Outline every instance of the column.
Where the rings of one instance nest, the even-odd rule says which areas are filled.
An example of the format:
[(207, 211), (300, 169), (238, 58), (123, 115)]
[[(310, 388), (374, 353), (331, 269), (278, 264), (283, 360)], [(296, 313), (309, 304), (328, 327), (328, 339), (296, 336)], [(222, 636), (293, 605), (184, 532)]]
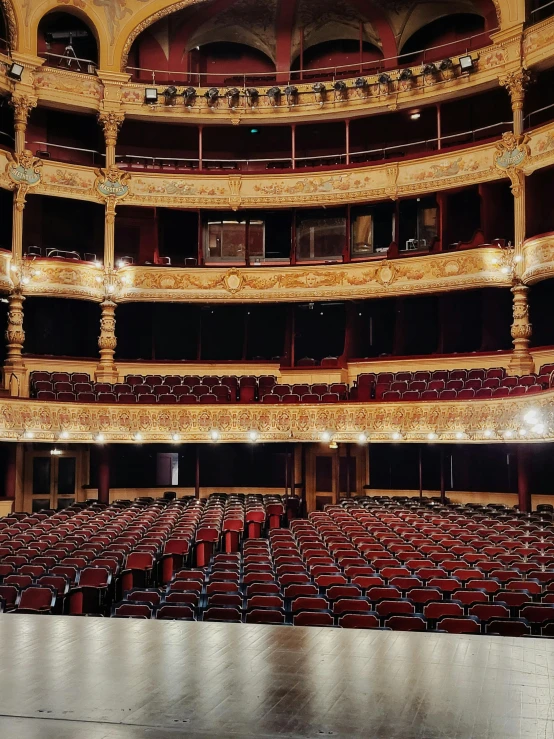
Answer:
[(530, 74), (527, 69), (522, 68), (509, 73), (499, 79), (500, 84), (506, 88), (510, 94), (513, 114), (513, 131), (516, 136), (522, 135), (523, 129), (523, 108), (525, 91), (530, 81)]
[(529, 449), (523, 445), (517, 446), (517, 475), (518, 497), (518, 505), (521, 512), (530, 513), (532, 509), (532, 504), (531, 491), (529, 481), (529, 464), (530, 460)]
[(116, 322), (115, 315), (116, 304), (110, 297), (106, 297), (101, 304), (100, 335), (98, 339), (98, 343), (100, 351), (100, 360), (97, 366), (95, 375), (96, 381), (113, 383), (118, 381), (118, 375), (114, 360), (115, 351), (117, 344), (115, 329)]
[(12, 264), (17, 266), (23, 256), (23, 224), (24, 210), (26, 202), (26, 194), (28, 187), (25, 185), (16, 185), (13, 198), (12, 223)]
[(530, 339), (532, 334), (532, 327), (529, 320), (528, 292), (529, 288), (516, 278), (515, 279), (514, 285), (511, 289), (513, 296), (513, 322), (511, 328), (511, 335), (513, 340), (514, 350), (508, 366), (508, 373), (515, 375), (522, 375), (534, 372), (534, 362), (529, 350)]
[(98, 447), (98, 501), (101, 503), (109, 504), (110, 480), (110, 448), (107, 444), (102, 446)]
[(4, 377), (5, 389), (9, 389), (11, 395), (19, 396), (24, 394), (26, 370), (22, 355), (25, 336), (23, 328), (23, 304), (24, 298), (20, 287), (16, 287), (8, 298), (8, 314), (7, 327), (5, 335), (7, 343), (7, 354), (4, 366)]
[(105, 167), (109, 167), (114, 165), (116, 161), (115, 155), (116, 153), (116, 146), (118, 134), (124, 120), (124, 113), (113, 111), (103, 111), (98, 114), (98, 120), (103, 129), (105, 139), (106, 151)]
[(117, 201), (115, 197), (111, 196), (106, 200), (105, 213), (104, 246), (104, 267), (107, 273), (113, 272), (115, 259), (115, 228), (116, 206)]
[(24, 95), (18, 96), (12, 95), (10, 104), (14, 111), (15, 147), (16, 154), (22, 153), (25, 149), (26, 129), (29, 116), (32, 109), (36, 107), (38, 99)]

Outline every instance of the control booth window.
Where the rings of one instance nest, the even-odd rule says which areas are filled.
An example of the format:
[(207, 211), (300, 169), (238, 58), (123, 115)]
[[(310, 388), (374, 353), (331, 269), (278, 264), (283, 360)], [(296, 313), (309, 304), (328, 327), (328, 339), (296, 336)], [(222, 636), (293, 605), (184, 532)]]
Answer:
[(206, 263), (231, 263), (245, 264), (263, 260), (265, 256), (265, 225), (263, 221), (250, 219), (240, 220), (231, 220), (226, 218), (210, 220), (205, 224), (204, 233), (204, 258)]
[(341, 208), (330, 211), (316, 211), (301, 213), (297, 216), (296, 240), (297, 260), (302, 261), (333, 261), (342, 260), (343, 251), (345, 246), (347, 222), (346, 214)]
[(430, 251), (439, 237), (439, 209), (434, 197), (401, 200), (399, 208), (400, 217), (399, 222), (400, 234), (399, 245), (400, 251)]

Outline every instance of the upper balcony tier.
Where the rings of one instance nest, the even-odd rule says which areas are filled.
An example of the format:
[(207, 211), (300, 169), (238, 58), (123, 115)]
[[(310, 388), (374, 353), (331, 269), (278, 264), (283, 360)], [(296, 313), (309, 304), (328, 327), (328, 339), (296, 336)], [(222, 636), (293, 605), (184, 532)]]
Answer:
[[(203, 48), (213, 46), (213, 28), (208, 35), (210, 42), (196, 38), (203, 61), (195, 66), (196, 45), (185, 53), (182, 68), (172, 72), (171, 59), (165, 59), (165, 66), (159, 64), (161, 49), (147, 49), (160, 45), (148, 23), (149, 40), (143, 42), (144, 52), (133, 52), (141, 37), (131, 36), (135, 46), (124, 47), (132, 54), (115, 70), (113, 57), (103, 59), (102, 38), (99, 47), (89, 48), (97, 29), (80, 21), (89, 39), (72, 38), (74, 47), (83, 56), (75, 59), (66, 54), (66, 40), (54, 38), (47, 21), (65, 13), (49, 13), (41, 19), (31, 10), (35, 25), (29, 28), (39, 35), (38, 42), (20, 37), (9, 56), (3, 57), (0, 88), (9, 93), (15, 84), (5, 73), (12, 60), (20, 58), (24, 66), (22, 81), (28, 95), (31, 90), (45, 104), (84, 110), (98, 110), (116, 107), (129, 116), (155, 120), (173, 120), (205, 123), (217, 121), (290, 122), (314, 118), (321, 120), (353, 117), (377, 111), (403, 109), (441, 101), (496, 85), (499, 77), (516, 67), (546, 66), (553, 55), (554, 18), (549, 17), (524, 29), (515, 22), (511, 28), (499, 27), (497, 19), (489, 13), (484, 28), (458, 16), (454, 7), (451, 22), (461, 31), (434, 34), (432, 30), (422, 36), (419, 30), (388, 54), (383, 51), (390, 47), (371, 36), (371, 23), (363, 21), (359, 50), (353, 53), (339, 33), (344, 49), (327, 51), (329, 29), (321, 35), (322, 43), (316, 43), (318, 34), (304, 51), (303, 67), (299, 68), (299, 48), (296, 52), (296, 67), (290, 60), (269, 71), (254, 53), (250, 70), (248, 64), (249, 56), (243, 57), (246, 72), (238, 72), (231, 62), (221, 64), (221, 54)], [(502, 19), (513, 18), (518, 14), (507, 8)]]

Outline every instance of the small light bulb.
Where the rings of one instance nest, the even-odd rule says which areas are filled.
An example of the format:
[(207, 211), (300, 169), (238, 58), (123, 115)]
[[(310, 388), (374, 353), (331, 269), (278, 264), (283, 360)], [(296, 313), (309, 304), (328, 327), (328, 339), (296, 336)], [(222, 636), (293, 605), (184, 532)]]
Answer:
[(24, 277), (23, 279), (22, 277), (22, 284), (27, 285), (29, 283), (29, 279), (28, 277)]
[(322, 431), (321, 437), (322, 441), (327, 442), (331, 440), (331, 435), (328, 431), (324, 431), (323, 433)]
[(401, 434), (399, 432), (395, 432), (392, 434), (392, 438), (395, 440), (397, 440), (401, 439)]
[(538, 412), (536, 409), (532, 409), (526, 413), (524, 417), (524, 421), (529, 424), (531, 425), (536, 424), (540, 420)]
[(110, 284), (107, 288), (108, 293), (113, 293), (115, 289), (114, 285)]
[(141, 433), (137, 432), (136, 434), (135, 432), (134, 439), (137, 441), (141, 441), (143, 438)]
[(489, 438), (492, 437), (493, 433), (493, 431), (489, 429), (487, 429), (484, 433), (485, 437)]
[[(215, 441), (219, 440), (220, 436), (219, 432), (215, 429), (212, 429), (210, 433), (210, 438), (213, 440), (211, 441)], [(257, 436), (255, 432), (250, 432), (250, 436), (251, 440), (256, 440), (254, 439), (258, 437)], [(254, 438), (253, 439), (252, 434), (254, 434)]]
[(433, 440), (437, 438), (437, 434), (433, 432), (430, 432), (427, 437), (429, 440)]
[(102, 266), (101, 262), (97, 261), (95, 261), (94, 264), (95, 267), (99, 268), (103, 267)]
[(460, 440), (464, 438), (465, 436), (466, 435), (462, 432), (457, 432), (456, 435), (456, 439)]
[(507, 438), (512, 438), (513, 436), (513, 432), (510, 430), (506, 430), (504, 433), (504, 437)]
[(172, 436), (172, 440), (175, 442), (178, 442), (180, 439), (180, 435), (178, 433), (174, 433)]
[(522, 427), (519, 431), (519, 435), (523, 437), (527, 435), (527, 429), (523, 428)]
[(25, 431), (24, 436), (25, 438), (30, 439), (34, 438), (35, 435), (34, 432), (30, 431)]
[(96, 442), (99, 443), (103, 443), (105, 439), (104, 434), (100, 433), (95, 437)]
[(254, 442), (257, 441), (258, 437), (258, 433), (255, 431), (253, 430), (249, 432), (249, 437), (250, 441)]
[(543, 423), (537, 423), (532, 429), (533, 432), (540, 435), (544, 433), (545, 429), (545, 427)]
[(364, 433), (360, 433), (358, 437), (358, 442), (361, 444), (363, 444), (367, 442), (368, 438), (366, 434)]
[(69, 438), (69, 433), (66, 431), (62, 431), (60, 434), (60, 438), (62, 439), (66, 439)]
[(515, 257), (514, 255), (514, 260), (512, 260), (516, 263), (520, 263), (524, 260), (523, 259), (522, 255), (516, 255)]

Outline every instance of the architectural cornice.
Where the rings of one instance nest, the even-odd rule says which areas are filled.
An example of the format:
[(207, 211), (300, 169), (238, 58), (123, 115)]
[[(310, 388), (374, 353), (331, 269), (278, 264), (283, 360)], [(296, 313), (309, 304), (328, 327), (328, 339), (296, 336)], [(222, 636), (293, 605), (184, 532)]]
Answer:
[[(250, 404), (179, 406), (146, 405), (140, 406), (44, 402), (16, 398), (2, 399), (0, 406), (0, 440), (11, 441), (27, 440), (57, 442), (63, 432), (72, 443), (107, 442), (136, 443), (138, 433), (142, 443), (157, 442), (210, 442), (210, 432), (216, 428), (222, 442), (248, 442), (252, 431), (256, 432), (256, 440), (262, 442), (322, 441), (322, 433), (327, 432), (336, 442), (358, 442), (361, 433), (366, 434), (370, 442), (397, 442), (470, 443), (519, 441), (531, 442), (554, 441), (554, 389), (529, 399), (522, 398), (466, 401), (362, 403), (278, 405)], [(525, 416), (532, 408), (540, 418), (543, 427), (540, 434), (526, 427)], [(522, 428), (526, 429), (525, 436), (519, 435)]]

